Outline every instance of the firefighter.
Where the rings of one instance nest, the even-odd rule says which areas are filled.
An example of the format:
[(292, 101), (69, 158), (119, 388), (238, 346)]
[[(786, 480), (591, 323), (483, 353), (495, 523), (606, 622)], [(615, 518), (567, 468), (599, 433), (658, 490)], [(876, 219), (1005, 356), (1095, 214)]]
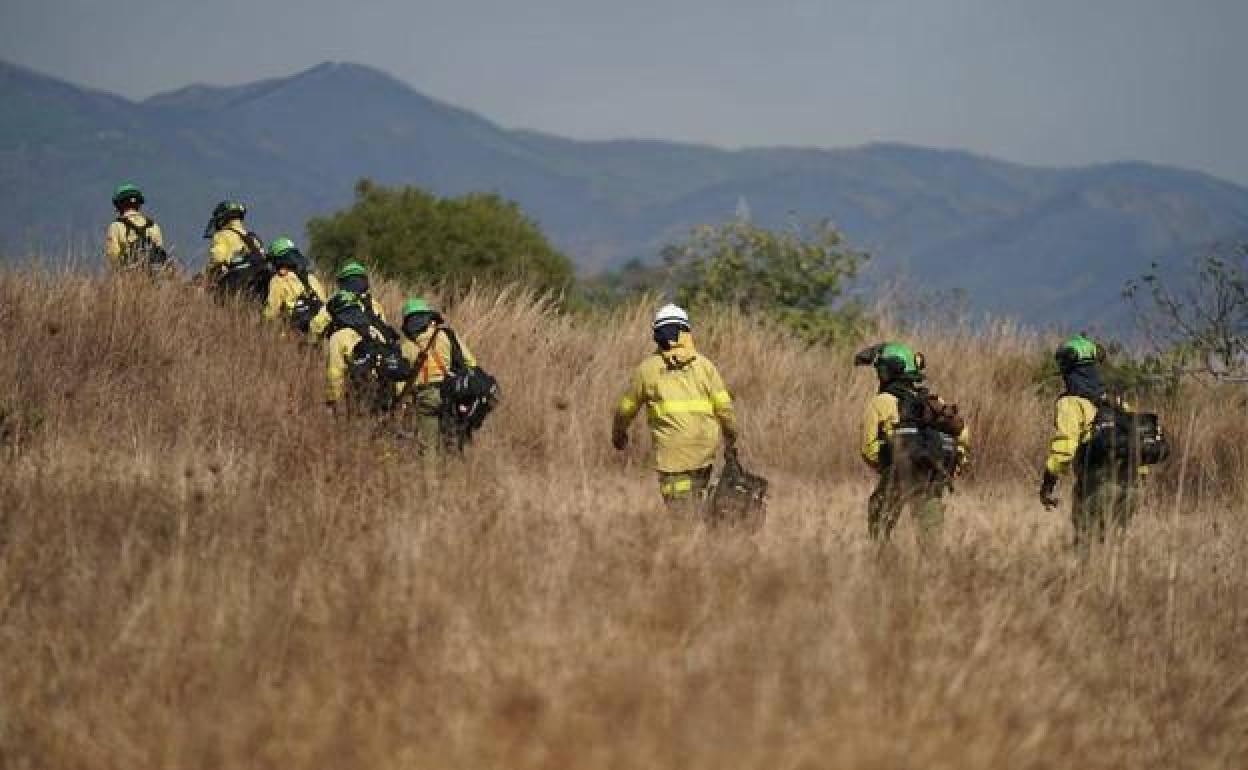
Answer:
[(271, 269), (260, 238), (243, 224), (248, 209), (241, 203), (227, 200), (216, 204), (204, 233), (204, 237), (211, 240), (209, 258), (202, 275), (203, 282), (223, 294), (239, 293), (262, 304), (267, 297)]
[(868, 536), (875, 540), (887, 541), (905, 509), (910, 509), (918, 524), (920, 541), (929, 542), (941, 531), (944, 519), (944, 497), (952, 489), (952, 481), (965, 467), (969, 453), (969, 433), (956, 408), (928, 392), (923, 383), (925, 363), (922, 355), (899, 343), (884, 343), (859, 352), (854, 359), (857, 364), (874, 366), (879, 384), (878, 392), (867, 402), (862, 423), (861, 457), (878, 475), (878, 481), (868, 501)]
[(1112, 522), (1120, 532), (1125, 530), (1137, 508), (1139, 483), (1148, 466), (1119, 461), (1112, 454), (1090, 451), (1090, 443), (1101, 410), (1131, 412), (1131, 407), (1120, 399), (1111, 399), (1102, 381), (1098, 364), (1104, 360), (1104, 350), (1085, 335), (1075, 335), (1058, 347), (1055, 357), (1065, 388), (1055, 404), (1054, 430), (1039, 492), (1040, 501), (1048, 510), (1060, 504), (1055, 492), (1059, 478), (1073, 468), (1072, 513), (1075, 552), (1081, 558), (1088, 557), (1092, 538), (1104, 543), (1107, 525)]
[(660, 495), (669, 506), (694, 506), (703, 499), (711, 478), (712, 464), (722, 437), (729, 449), (735, 449), (738, 436), (737, 421), (731, 397), (715, 365), (695, 349), (688, 315), (681, 307), (671, 304), (658, 309), (651, 328), (657, 348), (637, 366), (614, 414), (612, 440), (614, 448), (621, 451), (627, 448), (629, 441), (628, 429), (636, 414), (644, 408), (647, 414), (652, 442), (652, 460), (658, 476)]
[(108, 226), (105, 237), (105, 258), (110, 267), (116, 271), (143, 270), (150, 272), (165, 268), (168, 263), (168, 255), (164, 247), (162, 229), (151, 217), (141, 211), (145, 198), (140, 189), (133, 184), (125, 183), (116, 188), (111, 199), (117, 216)]
[(443, 384), (452, 373), (454, 357), (453, 342), (459, 346), (463, 367), (477, 368), (476, 358), (459, 337), (447, 327), (443, 316), (424, 298), (410, 298), (404, 304), (402, 310), (402, 355), (412, 374), (403, 384), (403, 404), (415, 427), (415, 436), (427, 469), (434, 467), (445, 446), (449, 425), (442, 393)]
[(269, 282), (267, 297), (262, 316), (267, 322), (281, 318), (301, 332), (308, 332), (311, 320), (322, 310), (325, 300), (325, 293), (319, 278), (309, 271), (307, 260), (289, 237), (280, 237), (270, 244), (268, 251), (275, 273)]

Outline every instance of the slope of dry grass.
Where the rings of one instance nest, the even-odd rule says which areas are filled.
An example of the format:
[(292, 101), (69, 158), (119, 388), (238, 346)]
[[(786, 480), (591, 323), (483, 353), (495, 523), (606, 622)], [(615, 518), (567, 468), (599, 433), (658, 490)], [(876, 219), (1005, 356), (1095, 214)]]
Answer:
[(881, 553), (864, 542), (863, 502), (871, 481), (856, 458), (856, 422), (871, 376), (835, 354), (806, 352), (732, 317), (700, 323), (699, 338), (737, 393), (748, 461), (774, 480), (770, 521), (753, 540), (713, 536), (662, 511), (640, 442), (624, 457), (608, 447), (608, 411), (629, 369), (647, 349), (647, 307), (632, 307), (595, 321), (561, 316), (524, 292), (472, 292), (453, 308), (458, 327), (505, 386), (505, 400), (470, 457), (428, 490), (407, 451), (320, 412), (320, 358), (231, 308), (220, 308), (182, 287), (125, 285), (73, 275), (0, 273), (0, 453), (0, 764), (13, 767), (937, 767), (1248, 767), (1248, 582), (1243, 393), (1195, 391), (1185, 404), (1160, 405), (1185, 454), (1162, 472), (1129, 540), (1078, 569), (1066, 554), (1067, 518), (1033, 503), (1050, 403), (1029, 390), (1028, 363), (1049, 342), (1009, 328), (920, 332), (937, 386), (968, 409), (978, 448), (974, 471), (952, 503), (942, 550), (918, 560), (904, 523), (897, 546)]

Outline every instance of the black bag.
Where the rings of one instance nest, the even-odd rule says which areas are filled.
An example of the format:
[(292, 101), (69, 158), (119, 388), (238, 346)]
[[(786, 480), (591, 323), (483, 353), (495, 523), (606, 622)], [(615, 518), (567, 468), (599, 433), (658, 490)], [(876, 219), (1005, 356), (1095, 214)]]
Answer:
[(957, 472), (959, 460), (958, 440), (965, 426), (956, 405), (943, 402), (939, 397), (924, 390), (900, 387), (887, 390), (898, 399), (899, 423), (893, 432), (890, 447), (885, 459), (886, 465), (903, 456), (912, 469), (938, 477), (951, 478)]
[[(124, 226), (128, 236), (122, 250), (122, 265), (127, 268), (140, 268), (155, 271), (165, 267), (169, 260), (169, 255), (163, 247), (155, 243), (150, 234), (150, 230), (157, 225), (155, 221), (145, 216), (143, 226), (138, 226), (127, 217), (119, 216), (116, 221)], [(129, 236), (133, 236), (133, 242)]]
[(306, 270), (295, 271), (304, 289), (292, 305), (290, 315), (290, 324), (305, 334), (309, 329), (311, 321), (318, 315), (323, 306), (324, 302), (311, 286)]
[(1106, 399), (1097, 405), (1097, 411), (1088, 441), (1080, 448), (1083, 463), (1091, 467), (1103, 468), (1110, 467), (1132, 471), (1142, 466), (1151, 466), (1165, 461), (1171, 453), (1171, 447), (1163, 432), (1157, 415), (1150, 413), (1138, 413), (1122, 409), (1114, 399)]
[(725, 464), (718, 481), (711, 495), (708, 516), (710, 526), (725, 526), (739, 528), (748, 533), (754, 533), (760, 530), (764, 524), (766, 516), (767, 479), (747, 471), (741, 466), (735, 449), (726, 449), (725, 454)]
[(373, 335), (370, 327), (355, 329), (361, 338), (353, 348), (347, 362), (352, 393), (374, 413), (390, 412), (397, 403), (396, 384), (410, 378), (411, 370), (403, 356), (399, 344), (382, 341)]
[(263, 303), (267, 297), (268, 284), (273, 273), (262, 244), (258, 236), (251, 232), (228, 228), (232, 232), (239, 236), (245, 247), (243, 252), (236, 255), (226, 266), (226, 271), (219, 284), (222, 290), (246, 294)]
[(441, 385), (440, 391), (443, 407), (443, 413), (447, 431), (460, 449), (470, 440), (472, 435), (479, 429), (500, 398), (500, 390), (497, 380), (482, 368), (468, 365), (457, 337), (451, 328), (441, 328), (441, 332), (446, 334), (451, 345), (451, 362), (449, 370)]

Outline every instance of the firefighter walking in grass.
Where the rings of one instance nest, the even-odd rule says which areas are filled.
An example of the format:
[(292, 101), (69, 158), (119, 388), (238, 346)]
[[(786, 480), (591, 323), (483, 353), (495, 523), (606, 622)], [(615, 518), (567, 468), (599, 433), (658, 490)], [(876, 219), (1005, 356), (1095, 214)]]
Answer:
[(688, 315), (682, 308), (669, 304), (660, 309), (654, 318), (652, 329), (657, 349), (636, 367), (627, 389), (619, 401), (614, 415), (612, 441), (617, 451), (628, 447), (628, 428), (638, 411), (646, 410), (652, 441), (653, 459), (659, 478), (660, 493), (668, 505), (692, 505), (702, 501), (711, 478), (712, 465), (722, 436), (729, 449), (735, 449), (738, 435), (737, 422), (730, 395), (715, 365), (694, 348)]
[(1072, 517), (1075, 551), (1080, 558), (1087, 558), (1092, 539), (1104, 542), (1107, 526), (1111, 521), (1119, 532), (1124, 532), (1135, 512), (1138, 502), (1139, 483), (1150, 465), (1164, 461), (1169, 454), (1169, 447), (1155, 415), (1136, 413), (1124, 399), (1109, 394), (1101, 379), (1098, 363), (1104, 359), (1103, 350), (1086, 336), (1077, 335), (1064, 342), (1054, 353), (1065, 389), (1055, 404), (1054, 434), (1046, 461), (1039, 496), (1043, 505), (1050, 509), (1057, 506), (1056, 487), (1060, 477), (1073, 467), (1075, 479), (1072, 491)]
[(242, 203), (226, 200), (215, 206), (204, 232), (204, 238), (210, 239), (209, 258), (202, 275), (202, 282), (222, 294), (240, 294), (261, 304), (266, 300), (271, 269), (260, 238), (246, 227), (244, 221), (247, 211)]
[(497, 383), (479, 367), (476, 357), (447, 323), (441, 313), (423, 298), (409, 298), (402, 307), (402, 356), (410, 374), (401, 385), (404, 414), (412, 424), (419, 452), (427, 472), (435, 469), (445, 450), (462, 451), (497, 399)]
[(409, 376), (410, 372), (402, 360), (397, 333), (368, 313), (353, 293), (339, 289), (325, 305), (331, 321), (325, 332), (326, 372), (325, 403), (331, 411), (355, 416), (380, 415), (389, 411), (397, 401), (398, 384)]
[(132, 184), (127, 183), (118, 186), (112, 195), (112, 203), (117, 215), (107, 228), (105, 239), (105, 257), (110, 267), (117, 272), (142, 271), (152, 273), (169, 268), (168, 255), (164, 247), (161, 229), (154, 219), (140, 210), (146, 200), (140, 189)]
[(300, 332), (308, 332), (311, 321), (323, 310), (326, 297), (322, 284), (316, 275), (310, 272), (308, 261), (289, 237), (280, 237), (271, 243), (268, 251), (275, 273), (269, 282), (267, 297), (261, 317), (267, 321), (283, 320)]
[(952, 482), (965, 466), (969, 452), (969, 433), (955, 406), (946, 403), (924, 387), (923, 356), (901, 343), (884, 343), (861, 351), (855, 357), (855, 364), (875, 367), (880, 389), (867, 404), (863, 418), (861, 456), (880, 476), (868, 503), (868, 534), (873, 539), (887, 541), (904, 510), (909, 507), (917, 522), (921, 542), (930, 542), (942, 529), (944, 517), (944, 497), (952, 488)]

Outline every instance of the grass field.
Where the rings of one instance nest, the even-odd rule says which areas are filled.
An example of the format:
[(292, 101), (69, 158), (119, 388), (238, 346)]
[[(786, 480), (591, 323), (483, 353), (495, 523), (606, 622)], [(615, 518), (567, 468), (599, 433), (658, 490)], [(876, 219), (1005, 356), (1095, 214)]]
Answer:
[(1052, 396), (1031, 386), (1031, 370), (1056, 341), (1006, 326), (916, 330), (936, 390), (965, 407), (974, 437), (974, 467), (951, 502), (942, 547), (921, 560), (907, 521), (884, 552), (865, 541), (864, 503), (872, 479), (857, 457), (857, 419), (874, 382), (845, 352), (809, 351), (732, 316), (695, 321), (698, 343), (719, 365), (738, 399), (746, 464), (773, 481), (768, 526), (752, 539), (711, 533), (662, 510), (637, 424), (629, 454), (609, 448), (609, 411), (632, 366), (648, 351), (648, 306), (635, 305), (597, 318), (569, 317), (523, 291), (472, 291), (450, 310), (457, 327), (504, 386), (504, 400), (469, 457), (428, 488), (410, 451), (321, 410), (322, 358), (243, 313), (180, 286), (151, 287), (72, 274), (0, 274), (0, 766), (18, 768), (424, 768), (493, 767), (1248, 768), (1248, 463), (1246, 391), (1192, 385), (1181, 401), (1157, 404), (1180, 452), (1152, 481), (1147, 503), (1126, 540), (1079, 567), (1070, 557), (1068, 513), (1044, 511), (1035, 500)]

